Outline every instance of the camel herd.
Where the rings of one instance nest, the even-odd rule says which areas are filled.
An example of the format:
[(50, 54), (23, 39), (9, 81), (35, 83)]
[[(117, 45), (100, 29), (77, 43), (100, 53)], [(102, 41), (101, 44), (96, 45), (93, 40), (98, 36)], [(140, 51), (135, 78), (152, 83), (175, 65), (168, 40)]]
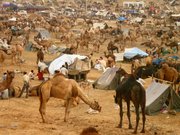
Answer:
[[(145, 104), (144, 90), (135, 79), (142, 78), (147, 78), (151, 76), (158, 78), (160, 81), (165, 80), (171, 82), (175, 89), (177, 94), (178, 94), (180, 87), (175, 87), (180, 85), (180, 67), (179, 63), (171, 63), (174, 61), (166, 61), (156, 65), (153, 64), (153, 59), (164, 58), (165, 54), (172, 55), (179, 55), (179, 45), (180, 31), (173, 29), (164, 30), (167, 24), (166, 20), (160, 20), (150, 17), (151, 21), (155, 26), (151, 29), (147, 28), (145, 24), (133, 23), (128, 22), (121, 24), (117, 22), (112, 25), (105, 20), (89, 18), (83, 17), (84, 18), (71, 17), (71, 18), (64, 15), (57, 16), (51, 19), (34, 13), (31, 13), (26, 17), (15, 14), (9, 14), (3, 17), (7, 20), (12, 17), (16, 17), (17, 21), (0, 22), (1, 39), (0, 40), (0, 64), (4, 67), (6, 67), (5, 60), (11, 60), (11, 64), (22, 64), (23, 54), (26, 53), (25, 49), (32, 41), (32, 46), (38, 48), (36, 64), (39, 62), (44, 62), (44, 56), (50, 47), (55, 43), (54, 40), (60, 42), (60, 45), (65, 44), (66, 48), (62, 53), (73, 54), (81, 54), (83, 51), (87, 55), (91, 54), (102, 55), (106, 61), (106, 68), (110, 68), (117, 65), (114, 53), (124, 52), (125, 48), (132, 47), (136, 44), (140, 47), (145, 48), (149, 56), (145, 58), (134, 58), (131, 62), (132, 66), (131, 70), (131, 74), (134, 78), (123, 85), (120, 84), (116, 91), (115, 102), (119, 104), (120, 108), (120, 116), (121, 120), (119, 126), (122, 127), (122, 98), (127, 102), (128, 112), (127, 112), (129, 123), (129, 128), (132, 128), (130, 117), (129, 104), (131, 99), (136, 107), (136, 126), (134, 132), (136, 134), (139, 120), (139, 105), (141, 106), (143, 117), (143, 128), (141, 132), (145, 133), (145, 117), (144, 110)], [(90, 100), (84, 93), (82, 89), (75, 80), (65, 78), (60, 72), (52, 78), (38, 85), (37, 89), (38, 89), (40, 100), (40, 105), (39, 109), (43, 122), (47, 122), (46, 115), (46, 104), (51, 96), (52, 97), (63, 99), (66, 103), (65, 108), (65, 114), (64, 121), (68, 120), (71, 104), (75, 101), (78, 105), (79, 98), (95, 110), (101, 111), (101, 107), (98, 102)], [(10, 87), (10, 85), (14, 77), (14, 72), (7, 71), (7, 79), (0, 84), (0, 92)], [(49, 31), (54, 38), (50, 39), (41, 39), (36, 36), (37, 32), (36, 29), (41, 27)], [(137, 97), (133, 95), (124, 95), (124, 89), (128, 89), (138, 95)], [(94, 28), (93, 25), (95, 22), (106, 24), (104, 28)], [(127, 87), (127, 83), (134, 83), (132, 84), (138, 87)], [(80, 33), (73, 32), (73, 29), (79, 29)], [(95, 129), (87, 129), (93, 131), (98, 134)], [(145, 61), (145, 65), (141, 64), (143, 59)], [(140, 94), (135, 92), (140, 91)], [(84, 135), (83, 131), (81, 134)]]

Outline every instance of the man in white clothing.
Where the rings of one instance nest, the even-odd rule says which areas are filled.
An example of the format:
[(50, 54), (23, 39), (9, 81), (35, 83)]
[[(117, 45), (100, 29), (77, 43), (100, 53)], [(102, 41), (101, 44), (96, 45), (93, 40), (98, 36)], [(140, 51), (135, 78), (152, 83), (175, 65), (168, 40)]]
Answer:
[(60, 72), (66, 77), (68, 77), (68, 69), (65, 68), (65, 65), (64, 65), (60, 68)]
[(19, 96), (18, 95), (19, 99), (22, 95), (25, 89), (26, 89), (26, 98), (28, 98), (29, 92), (29, 83), (30, 79), (27, 73), (28, 72), (24, 72), (23, 78), (24, 84), (21, 92)]

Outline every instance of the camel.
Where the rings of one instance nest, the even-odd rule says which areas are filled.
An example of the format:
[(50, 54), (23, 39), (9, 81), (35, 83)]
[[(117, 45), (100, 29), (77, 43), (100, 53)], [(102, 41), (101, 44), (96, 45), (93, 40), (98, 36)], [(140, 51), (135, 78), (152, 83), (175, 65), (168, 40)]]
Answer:
[(20, 58), (21, 57), (24, 50), (23, 46), (19, 44), (10, 45), (12, 46), (11, 49), (12, 47), (12, 52), (16, 52), (17, 56)]
[(177, 53), (178, 51), (178, 46), (179, 46), (178, 42), (169, 42), (171, 43), (166, 43), (164, 44), (172, 49), (174, 47), (176, 47)]
[(66, 48), (63, 52), (63, 53), (68, 54), (77, 54), (77, 52), (78, 46), (71, 45), (70, 48)]
[(107, 59), (106, 66), (111, 68), (111, 67), (115, 66), (115, 62), (116, 64), (115, 60), (115, 56), (113, 54), (109, 54), (107, 55), (105, 51), (104, 54), (104, 55)]
[(160, 79), (172, 82), (174, 87), (175, 87), (175, 91), (176, 89), (176, 85), (175, 85), (179, 76), (179, 74), (175, 68), (171, 67), (168, 67), (170, 66), (166, 63), (164, 63), (163, 65), (162, 63), (162, 68), (158, 70), (155, 74), (155, 77)]
[(44, 61), (44, 52), (43, 52), (42, 48), (40, 48), (37, 53), (37, 59), (36, 63), (38, 64), (39, 61)]
[(81, 39), (83, 40), (78, 41), (80, 40), (77, 40), (77, 46), (81, 46), (80, 47), (82, 50), (85, 46), (87, 50), (89, 47), (89, 41), (85, 39)]
[(141, 63), (139, 59), (136, 59), (132, 61), (131, 68), (131, 74), (133, 74), (137, 69), (138, 68), (141, 66)]
[(46, 104), (49, 98), (52, 97), (63, 99), (66, 101), (66, 105), (64, 121), (66, 122), (69, 116), (71, 103), (74, 98), (78, 97), (81, 99), (92, 108), (96, 110), (101, 111), (101, 107), (99, 105), (97, 101), (93, 102), (88, 99), (88, 97), (86, 97), (82, 90), (76, 81), (72, 79), (69, 79), (65, 78), (65, 76), (60, 73), (57, 73), (54, 77), (49, 80), (42, 83), (39, 88), (40, 100), (40, 105), (39, 109), (42, 119), (45, 124), (46, 120)]
[(115, 50), (116, 50), (118, 54), (119, 52), (119, 50), (117, 46), (116, 47), (112, 41), (110, 41), (107, 48), (108, 52), (114, 53), (112, 52)]
[(100, 135), (97, 130), (93, 127), (89, 127), (84, 129), (83, 130), (80, 135)]
[(146, 66), (148, 66), (152, 65), (153, 57), (154, 56), (148, 56), (145, 58), (145, 62)]
[(34, 39), (34, 41), (38, 43), (37, 44), (44, 47), (47, 52), (48, 49), (51, 45), (51, 41), (47, 40), (40, 40), (42, 41), (38, 40), (35, 36)]
[(146, 121), (145, 114), (146, 96), (145, 90), (142, 85), (138, 82), (136, 80), (133, 74), (128, 74), (124, 69), (120, 68), (117, 72), (119, 79), (122, 79), (121, 81), (119, 80), (119, 84), (116, 90), (115, 103), (117, 103), (119, 105), (120, 109), (120, 122), (118, 126), (120, 128), (122, 128), (123, 111), (122, 100), (123, 98), (127, 104), (127, 113), (129, 124), (129, 129), (132, 129), (132, 126), (130, 118), (130, 101), (132, 101), (135, 107), (136, 117), (136, 126), (133, 133), (137, 134), (137, 130), (139, 122), (139, 106), (141, 106), (142, 115), (143, 127), (141, 131), (141, 133), (145, 133), (145, 119)]
[(104, 44), (103, 43), (107, 40), (105, 37), (103, 41), (99, 40), (96, 40), (95, 44), (94, 42), (93, 44), (93, 48), (94, 52), (99, 52), (100, 46)]
[(6, 79), (1, 82), (0, 83), (0, 92), (4, 91), (5, 89), (9, 89), (14, 78), (15, 77), (15, 73), (12, 71), (7, 71), (7, 75)]
[(16, 56), (16, 54), (17, 53), (13, 52), (9, 55), (4, 52), (5, 51), (0, 50), (0, 63), (2, 63), (6, 60), (4, 59), (11, 59), (12, 64), (16, 61), (16, 57), (15, 59)]
[(93, 22), (90, 18), (88, 21), (85, 17), (83, 19), (88, 26), (88, 27), (93, 26)]

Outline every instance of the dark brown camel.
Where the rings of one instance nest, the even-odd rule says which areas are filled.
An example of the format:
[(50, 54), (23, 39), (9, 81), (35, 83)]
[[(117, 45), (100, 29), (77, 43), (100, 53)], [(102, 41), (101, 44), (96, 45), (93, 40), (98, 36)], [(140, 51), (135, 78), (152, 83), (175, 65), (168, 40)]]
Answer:
[(40, 48), (37, 53), (37, 59), (36, 63), (38, 63), (40, 61), (44, 61), (44, 54), (42, 48)]
[[(133, 133), (137, 133), (137, 130), (139, 122), (139, 106), (141, 106), (142, 111), (142, 115), (143, 127), (141, 133), (145, 133), (145, 119), (146, 121), (145, 115), (145, 111), (146, 97), (145, 90), (141, 85), (141, 84), (137, 82), (134, 76), (135, 75), (129, 74), (123, 69), (121, 67), (117, 72), (121, 81), (119, 81), (119, 85), (116, 90), (115, 102), (120, 105), (120, 122), (118, 126), (120, 128), (122, 128), (123, 111), (122, 100), (123, 99), (126, 101), (127, 105), (127, 114), (129, 122), (129, 129), (132, 129), (132, 126), (130, 118), (130, 101), (132, 101), (135, 107), (136, 117), (136, 126)], [(122, 78), (123, 76), (123, 80)]]
[(116, 50), (118, 54), (119, 52), (119, 51), (118, 47), (114, 45), (114, 42), (110, 41), (107, 48), (108, 52), (114, 53), (112, 52), (115, 50)]
[(80, 135), (100, 135), (97, 130), (93, 127), (89, 127), (84, 129), (83, 130)]
[(9, 89), (13, 80), (15, 76), (15, 73), (11, 71), (7, 71), (7, 75), (6, 80), (3, 80), (0, 84), (0, 92), (4, 91), (5, 89)]

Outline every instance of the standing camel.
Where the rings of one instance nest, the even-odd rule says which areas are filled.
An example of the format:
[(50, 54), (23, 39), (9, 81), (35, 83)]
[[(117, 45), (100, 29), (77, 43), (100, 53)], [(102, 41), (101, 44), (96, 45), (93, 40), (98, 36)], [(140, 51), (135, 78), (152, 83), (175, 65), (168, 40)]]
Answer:
[(0, 63), (2, 63), (7, 59), (11, 59), (12, 64), (15, 64), (13, 63), (17, 60), (16, 59), (15, 56), (16, 58), (16, 54), (17, 53), (13, 52), (9, 55), (4, 52), (5, 51), (0, 50)]
[(1, 83), (0, 81), (0, 92), (4, 91), (5, 89), (9, 89), (9, 87), (10, 87), (12, 82), (15, 75), (15, 73), (11, 71), (7, 71), (7, 76), (5, 81), (4, 79)]
[(162, 68), (158, 70), (155, 74), (155, 77), (159, 79), (169, 81), (173, 83), (175, 89), (176, 91), (176, 83), (178, 79), (179, 75), (178, 71), (174, 68), (173, 67), (169, 67), (169, 65), (165, 63), (163, 65), (162, 63)]
[(36, 63), (38, 64), (39, 61), (44, 61), (44, 53), (42, 49), (44, 48), (40, 48), (37, 53), (37, 59)]
[(141, 131), (141, 133), (145, 133), (145, 113), (146, 95), (145, 90), (142, 85), (138, 82), (136, 80), (133, 74), (128, 74), (125, 70), (120, 68), (117, 72), (117, 75), (118, 73), (120, 79), (122, 79), (122, 80), (118, 82), (120, 83), (116, 90), (115, 103), (117, 103), (120, 107), (120, 122), (118, 126), (120, 128), (122, 128), (123, 112), (122, 100), (124, 99), (127, 104), (127, 113), (129, 124), (129, 129), (132, 129), (132, 126), (130, 116), (130, 101), (132, 101), (135, 107), (136, 117), (136, 126), (133, 133), (137, 133), (137, 130), (139, 122), (139, 106), (141, 106), (142, 114), (143, 127)]
[(65, 78), (61, 73), (57, 73), (53, 78), (49, 80), (42, 83), (39, 88), (40, 98), (40, 106), (39, 110), (42, 117), (43, 122), (46, 122), (45, 113), (46, 115), (46, 103), (47, 103), (49, 98), (52, 97), (63, 99), (66, 101), (66, 105), (64, 121), (66, 122), (69, 116), (70, 111), (70, 107), (73, 100), (74, 99), (78, 97), (81, 99), (92, 108), (96, 110), (101, 111), (101, 107), (99, 105), (96, 101), (94, 102), (90, 101), (85, 95), (79, 85), (75, 80)]

